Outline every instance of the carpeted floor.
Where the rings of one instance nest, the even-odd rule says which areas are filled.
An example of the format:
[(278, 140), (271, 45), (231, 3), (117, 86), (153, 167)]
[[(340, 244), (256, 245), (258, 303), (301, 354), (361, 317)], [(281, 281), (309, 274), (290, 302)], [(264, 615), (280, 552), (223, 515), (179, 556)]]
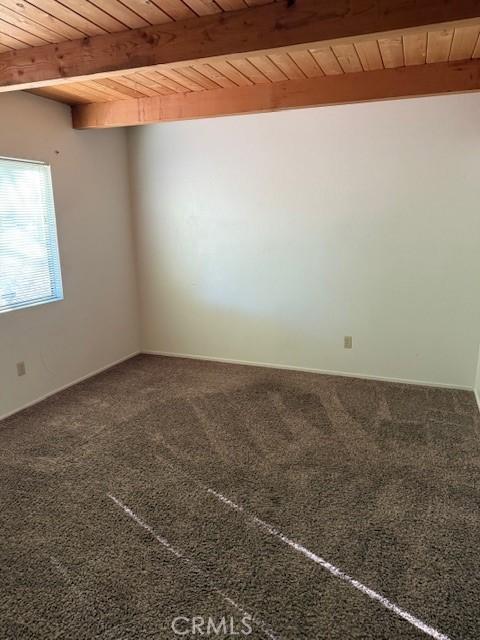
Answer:
[[(431, 637), (470, 640), (480, 636), (480, 418), (472, 393), (152, 356), (139, 356), (1, 422), (0, 638), (102, 640), (244, 637), (251, 624), (250, 638), (307, 639), (407, 639)], [(219, 636), (209, 624), (218, 625)]]

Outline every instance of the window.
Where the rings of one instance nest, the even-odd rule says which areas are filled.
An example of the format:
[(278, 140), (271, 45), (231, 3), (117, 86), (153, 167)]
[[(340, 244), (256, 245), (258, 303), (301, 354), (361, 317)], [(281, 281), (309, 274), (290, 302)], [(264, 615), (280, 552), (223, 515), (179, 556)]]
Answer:
[(63, 299), (61, 275), (57, 239), (53, 196), (50, 167), (43, 163), (4, 158), (0, 158), (0, 312), (31, 306)]

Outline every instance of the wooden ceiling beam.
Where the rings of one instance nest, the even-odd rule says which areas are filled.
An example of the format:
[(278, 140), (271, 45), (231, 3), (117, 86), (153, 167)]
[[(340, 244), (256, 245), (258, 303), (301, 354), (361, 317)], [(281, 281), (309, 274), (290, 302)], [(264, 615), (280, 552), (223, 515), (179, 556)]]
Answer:
[(78, 129), (115, 127), (147, 124), (168, 121), (275, 111), (295, 108), (445, 94), (480, 91), (480, 59), (456, 63), (438, 63), (300, 80), (291, 80), (269, 84), (145, 98), (102, 103), (77, 105), (72, 108), (73, 126)]
[(263, 53), (308, 45), (312, 47), (326, 46), (332, 43), (379, 37), (398, 32), (410, 32), (419, 29), (480, 24), (480, 0), (316, 0), (297, 0), (292, 4), (285, 1), (242, 10), (203, 16), (185, 20), (59, 43), (0, 53), (0, 91), (25, 89), (109, 76), (162, 64), (172, 66), (209, 59)]

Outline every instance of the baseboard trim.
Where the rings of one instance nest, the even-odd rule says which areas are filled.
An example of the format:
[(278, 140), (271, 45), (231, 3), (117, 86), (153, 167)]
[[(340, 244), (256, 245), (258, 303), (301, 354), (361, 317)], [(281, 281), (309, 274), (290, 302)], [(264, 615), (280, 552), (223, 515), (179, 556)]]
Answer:
[(140, 353), (151, 355), (199, 360), (258, 367), (314, 373), (325, 375), (364, 379), (369, 380), (407, 384), (411, 385), (453, 389), (469, 391), (474, 391), (473, 387), (439, 382), (422, 381), (390, 377), (375, 376), (367, 374), (302, 367), (292, 365), (265, 363), (267, 362), (257, 362), (217, 357), (150, 350), (143, 349)]
[(121, 358), (51, 391), (12, 411), (0, 416), (0, 422), (5, 419), (23, 410), (35, 405), (52, 396), (68, 388), (80, 383), (140, 354), (189, 359), (211, 362), (217, 362), (231, 364), (286, 370), (297, 371), (327, 375), (397, 383), (422, 386), (456, 389), (460, 390), (473, 391), (480, 412), (480, 395), (473, 387), (436, 382), (422, 381), (357, 373), (295, 366), (291, 365), (269, 363), (208, 356), (160, 351), (156, 350), (140, 350), (131, 353)]
[(0, 416), (0, 421), (1, 421), (23, 410), (35, 405), (52, 396), (66, 389), (86, 380), (130, 359), (142, 352), (136, 351), (113, 362), (83, 376), (73, 381), (53, 390), (42, 396), (4, 415)]

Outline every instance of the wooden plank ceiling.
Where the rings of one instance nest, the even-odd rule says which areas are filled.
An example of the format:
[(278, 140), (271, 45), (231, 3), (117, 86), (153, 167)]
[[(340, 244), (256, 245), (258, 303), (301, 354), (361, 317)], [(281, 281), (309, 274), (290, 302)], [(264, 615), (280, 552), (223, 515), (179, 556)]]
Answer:
[[(73, 40), (108, 33), (113, 33), (201, 16), (248, 8), (272, 3), (277, 0), (27, 0), (0, 0), (0, 52)], [(202, 90), (271, 81), (288, 77), (271, 60), (260, 61), (258, 70), (245, 59), (236, 64), (201, 65), (197, 68), (188, 66), (182, 72), (167, 69), (161, 74), (154, 68), (150, 71), (79, 83), (72, 83), (35, 90), (34, 92), (72, 105), (90, 102), (100, 102)]]
[(297, 49), (275, 54), (257, 56), (233, 57), (229, 59), (179, 67), (157, 66), (144, 71), (84, 82), (59, 85), (33, 90), (37, 93), (71, 104), (116, 101), (124, 99), (192, 92), (257, 85), (288, 80), (294, 80), (434, 63), (480, 58), (480, 27), (464, 27), (371, 40), (367, 40), (315, 49)]
[[(321, 46), (299, 45), (248, 54), (234, 54), (210, 58), (201, 56), (192, 62), (156, 65), (122, 73), (104, 74), (94, 79), (63, 83), (31, 89), (35, 93), (73, 105), (114, 102), (173, 96), (296, 81), (426, 65), (480, 59), (480, 20), (444, 26), (393, 32), (370, 38), (364, 36)], [(274, 4), (271, 0), (0, 0), (0, 56), (9, 52), (137, 29), (234, 11), (244, 10), (262, 5)]]

